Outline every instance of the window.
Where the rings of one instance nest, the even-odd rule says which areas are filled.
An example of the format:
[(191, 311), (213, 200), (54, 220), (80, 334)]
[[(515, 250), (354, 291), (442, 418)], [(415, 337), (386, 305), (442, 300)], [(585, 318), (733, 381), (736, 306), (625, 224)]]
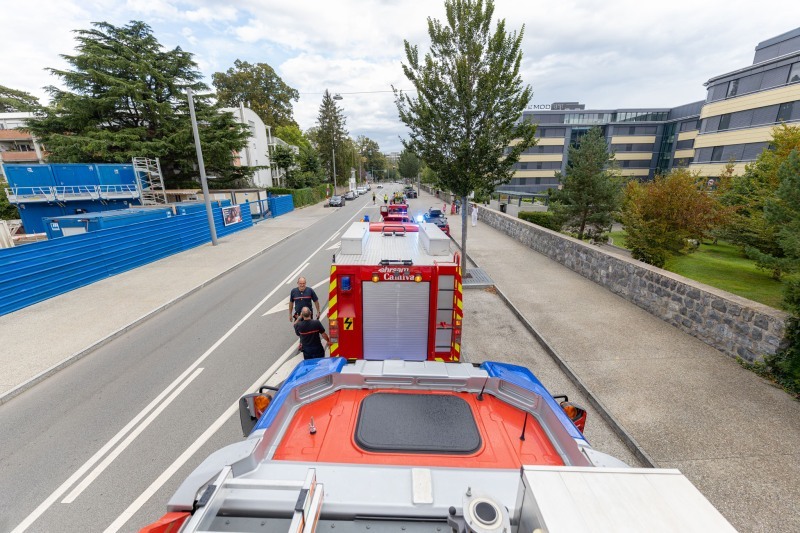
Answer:
[(784, 103), (779, 106), (777, 117), (777, 122), (785, 121), (784, 122), (791, 120), (792, 110), (794, 102), (787, 102), (789, 103)]
[(728, 86), (727, 95), (726, 97), (731, 97), (736, 95), (738, 91), (739, 82), (739, 78), (734, 80), (730, 81)]
[(730, 124), (731, 114), (729, 113), (720, 116), (720, 120), (718, 128), (717, 132), (718, 131), (723, 131), (728, 129)]
[(723, 150), (724, 146), (716, 146), (718, 147), (714, 147), (712, 152), (711, 159), (712, 162), (716, 162), (721, 161), (722, 157)]
[(799, 62), (792, 65), (789, 75), (788, 79), (788, 83), (800, 82), (800, 62)]

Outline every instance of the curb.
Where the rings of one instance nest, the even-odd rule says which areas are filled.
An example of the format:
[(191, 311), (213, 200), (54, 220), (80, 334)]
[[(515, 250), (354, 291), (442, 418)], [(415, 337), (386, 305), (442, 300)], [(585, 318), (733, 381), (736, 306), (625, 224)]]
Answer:
[[(571, 368), (568, 364), (556, 351), (536, 330), (533, 326), (522, 314), (519, 310), (508, 298), (495, 283), (494, 288), (501, 299), (523, 325), (534, 337), (541, 346), (584, 396), (585, 395), (590, 404), (610, 426), (612, 430), (623, 442), (639, 461), (651, 468), (658, 468), (658, 464), (646, 453), (634, 438), (615, 418), (600, 400), (596, 397)], [(480, 268), (472, 258), (465, 254), (465, 262), (470, 261), (476, 268)], [(456, 241), (451, 237), (452, 242)]]
[(272, 248), (284, 242), (305, 228), (294, 231), (285, 237), (268, 246), (202, 283), (189, 290), (185, 293), (143, 315), (127, 325), (120, 328), (85, 348), (69, 356), (60, 362), (43, 371), (19, 385), (0, 395), (0, 406), (36, 385), (61, 370), (74, 363), (118, 337), (146, 321), (224, 276), (268, 251)]

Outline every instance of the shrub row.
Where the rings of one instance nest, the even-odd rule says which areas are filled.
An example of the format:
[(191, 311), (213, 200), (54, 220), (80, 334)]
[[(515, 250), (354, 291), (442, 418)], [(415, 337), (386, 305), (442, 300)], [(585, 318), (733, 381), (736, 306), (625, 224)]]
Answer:
[(547, 211), (521, 211), (518, 216), (521, 219), (554, 231), (560, 231), (560, 227), (556, 223), (551, 212)]
[(273, 195), (292, 195), (293, 199), (294, 207), (297, 208), (318, 203), (326, 198), (326, 185), (322, 184), (314, 187), (298, 189), (294, 189), (275, 187), (267, 188), (267, 192)]

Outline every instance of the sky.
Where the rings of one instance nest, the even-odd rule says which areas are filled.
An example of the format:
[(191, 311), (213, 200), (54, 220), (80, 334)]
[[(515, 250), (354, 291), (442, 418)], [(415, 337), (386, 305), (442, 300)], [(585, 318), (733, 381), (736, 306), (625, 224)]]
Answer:
[[(444, 0), (138, 0), (38, 0), (32, 4), (0, 0), (0, 34), (4, 42), (0, 62), (0, 85), (31, 93), (47, 103), (46, 86), (60, 84), (46, 69), (68, 67), (60, 55), (73, 53), (75, 42), (72, 30), (91, 28), (91, 22), (105, 21), (120, 27), (133, 20), (145, 21), (165, 48), (179, 47), (192, 54), (209, 87), (212, 74), (232, 67), (235, 60), (269, 64), (286, 83), (300, 92), (300, 100), (294, 103), (294, 117), (303, 131), (315, 126), (323, 91), (339, 93), (350, 136), (364, 135), (378, 142), (383, 152), (400, 151), (407, 132), (398, 115), (391, 87), (408, 90), (413, 88), (403, 74), (404, 40), (419, 47), (421, 57), (428, 49), (427, 18), (445, 20)], [(705, 99), (704, 83), (711, 78), (751, 64), (756, 44), (800, 26), (800, 5), (794, 0), (672, 0), (668, 2), (641, 0), (495, 0), (495, 20), (504, 19), (507, 31), (524, 31), (521, 77), (533, 90), (532, 105), (576, 100), (590, 109), (614, 109), (643, 107), (672, 107)]]

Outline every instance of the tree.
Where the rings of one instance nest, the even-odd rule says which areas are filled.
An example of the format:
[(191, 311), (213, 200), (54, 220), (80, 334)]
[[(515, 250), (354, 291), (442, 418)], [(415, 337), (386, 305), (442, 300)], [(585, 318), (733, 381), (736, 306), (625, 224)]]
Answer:
[[(490, 189), (511, 179), (513, 166), (523, 151), (534, 144), (535, 125), (519, 120), (532, 95), (531, 86), (523, 86), (519, 71), (522, 57), (521, 44), (524, 31), (507, 33), (504, 19), (500, 20), (492, 33), (491, 26), (495, 2), (479, 0), (445, 0), (446, 24), (429, 18), (427, 27), (432, 47), (421, 62), (417, 47), (404, 40), (406, 61), (403, 65), (403, 72), (418, 93), (416, 99), (394, 88), (395, 99), (401, 121), (410, 129), (409, 140), (403, 140), (404, 147), (420, 156), (437, 174), (441, 184), (461, 198), (465, 206), (469, 193)], [(462, 213), (462, 252), (466, 258), (467, 227), (467, 208)]]
[(782, 181), (779, 174), (782, 166), (788, 159), (793, 150), (800, 150), (800, 127), (784, 125), (774, 128), (769, 150), (763, 150), (754, 163), (747, 166), (743, 174), (733, 178), (729, 188), (721, 195), (721, 201), (735, 210), (730, 223), (726, 226), (725, 237), (742, 248), (747, 256), (755, 260), (758, 267), (770, 271), (775, 279), (780, 279), (784, 273), (795, 269), (794, 261), (787, 256), (779, 240), (782, 226), (767, 218), (767, 206), (774, 197)]
[(334, 169), (333, 158), (334, 149), (336, 152), (336, 174), (339, 181), (344, 177), (344, 164), (346, 160), (343, 156), (343, 143), (349, 133), (345, 129), (346, 121), (343, 112), (327, 89), (324, 94), (319, 110), (315, 132), (315, 140), (317, 149), (324, 168), (328, 170), (332, 182)]
[(356, 144), (361, 155), (365, 160), (364, 164), (366, 169), (367, 169), (371, 172), (386, 170), (387, 162), (383, 153), (381, 152), (379, 144), (375, 141), (365, 136), (361, 135), (356, 138)]
[(294, 151), (289, 147), (280, 145), (276, 146), (272, 154), (272, 159), (278, 169), (283, 171), (287, 183), (291, 181), (292, 177), (292, 169), (295, 165), (295, 156)]
[(662, 268), (669, 255), (685, 250), (690, 239), (701, 240), (719, 221), (724, 211), (714, 197), (706, 193), (700, 186), (704, 179), (684, 168), (678, 168), (663, 176), (657, 176), (654, 181), (645, 183), (631, 181), (627, 183), (622, 203), (621, 220), (626, 232), (626, 242), (635, 258)]
[(552, 196), (553, 203), (554, 223), (577, 233), (577, 239), (583, 239), (585, 234), (597, 240), (612, 225), (614, 213), (618, 210), (621, 196), (622, 180), (613, 167), (614, 156), (608, 152), (607, 144), (600, 128), (594, 127), (582, 137), (577, 146), (569, 146), (568, 166), (564, 176), (558, 175), (563, 188)]
[(212, 82), (217, 91), (217, 98), (222, 107), (238, 107), (240, 103), (251, 109), (263, 120), (265, 124), (272, 127), (297, 125), (293, 118), (292, 100), (298, 101), (299, 97), (298, 91), (288, 85), (277, 75), (272, 67), (265, 63), (252, 64), (238, 59), (234, 63), (234, 67), (230, 68), (224, 73), (213, 73)]
[(130, 162), (133, 157), (160, 158), (161, 168), (168, 186), (199, 175), (185, 90), (188, 86), (196, 92), (195, 105), (198, 122), (208, 126), (200, 128), (205, 164), (210, 175), (216, 175), (223, 186), (235, 179), (247, 178), (253, 173), (250, 167), (233, 167), (231, 153), (242, 149), (247, 144), (248, 130), (227, 113), (220, 113), (201, 92), (208, 89), (190, 54), (180, 49), (164, 50), (145, 23), (132, 20), (127, 26), (117, 27), (105, 22), (94, 23), (91, 30), (76, 30), (76, 56), (62, 55), (72, 70), (48, 69), (61, 79), (67, 90), (48, 87), (53, 104), (43, 109), (41, 118), (29, 121), (29, 129), (47, 148), (49, 162)]
[(0, 220), (12, 220), (20, 218), (17, 206), (11, 204), (8, 199), (6, 191), (7, 183), (0, 181)]
[(279, 138), (287, 143), (299, 147), (297, 148), (311, 147), (311, 144), (308, 138), (303, 133), (297, 125), (288, 125), (284, 126), (277, 126), (273, 132), (274, 136)]
[(400, 175), (405, 178), (416, 178), (420, 169), (420, 160), (414, 153), (406, 149), (400, 155), (398, 166), (398, 170)]
[(27, 112), (34, 112), (41, 109), (41, 105), (36, 97), (26, 92), (13, 89), (0, 85), (0, 113)]

